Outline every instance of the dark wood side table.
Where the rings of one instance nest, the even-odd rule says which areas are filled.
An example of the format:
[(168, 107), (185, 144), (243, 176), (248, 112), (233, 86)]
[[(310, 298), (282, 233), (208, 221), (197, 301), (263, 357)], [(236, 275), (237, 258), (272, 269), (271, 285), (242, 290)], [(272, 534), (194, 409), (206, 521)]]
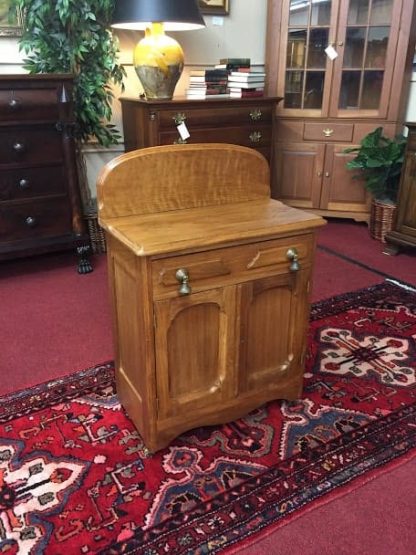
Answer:
[(72, 248), (76, 248), (79, 256), (78, 272), (86, 273), (92, 270), (88, 260), (89, 240), (82, 214), (80, 194), (78, 184), (73, 132), (74, 123), (71, 98), (73, 77), (66, 74), (26, 75), (0, 75), (0, 260)]
[[(238, 99), (209, 99), (195, 100), (177, 98), (170, 101), (144, 100), (138, 98), (124, 97), (120, 98), (122, 109), (125, 150), (129, 151), (146, 147), (179, 143), (229, 143), (253, 148), (265, 156), (270, 163), (272, 154), (274, 119), (275, 108), (280, 99), (279, 97), (265, 97)], [(183, 121), (191, 135), (187, 140), (182, 139), (177, 128)]]
[(394, 229), (385, 235), (386, 245), (384, 251), (387, 254), (395, 254), (399, 251), (400, 247), (416, 247), (416, 122), (414, 123), (405, 123), (409, 130), (408, 140), (406, 147), (405, 158), (401, 176), (397, 205), (397, 214)]

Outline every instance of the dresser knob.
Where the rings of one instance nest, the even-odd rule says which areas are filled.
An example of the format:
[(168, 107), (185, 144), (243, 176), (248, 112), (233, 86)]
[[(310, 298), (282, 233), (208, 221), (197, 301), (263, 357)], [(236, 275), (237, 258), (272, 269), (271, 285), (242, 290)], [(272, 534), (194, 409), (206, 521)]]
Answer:
[(20, 153), (24, 151), (25, 149), (25, 147), (23, 143), (20, 143), (18, 142), (13, 144), (13, 148), (16, 153)]
[(24, 179), (20, 179), (19, 183), (19, 187), (22, 189), (26, 189), (29, 188), (30, 183), (29, 180), (22, 178)]
[(180, 284), (178, 291), (181, 296), (189, 295), (190, 294), (192, 290), (190, 285), (189, 284), (189, 275), (187, 269), (183, 268), (181, 268), (177, 270), (176, 274), (176, 278), (177, 280)]
[(182, 124), (181, 123), (185, 122), (187, 118), (186, 117), (185, 113), (181, 113), (179, 112), (172, 116), (172, 118), (177, 126), (178, 125)]
[(250, 111), (249, 115), (251, 120), (252, 120), (256, 121), (260, 119), (262, 115), (262, 113), (260, 109), (254, 109)]
[(28, 227), (34, 227), (37, 223), (37, 222), (36, 218), (30, 216), (26, 218), (25, 222)]
[(296, 248), (289, 248), (286, 254), (287, 258), (291, 261), (291, 263), (289, 267), (290, 271), (295, 272), (299, 271), (300, 267), (298, 257), (298, 252)]
[(249, 137), (250, 141), (254, 143), (259, 143), (262, 137), (262, 136), (261, 132), (257, 131), (253, 132), (249, 135)]
[(9, 102), (9, 107), (12, 109), (16, 109), (18, 107), (19, 103), (19, 101), (13, 98)]

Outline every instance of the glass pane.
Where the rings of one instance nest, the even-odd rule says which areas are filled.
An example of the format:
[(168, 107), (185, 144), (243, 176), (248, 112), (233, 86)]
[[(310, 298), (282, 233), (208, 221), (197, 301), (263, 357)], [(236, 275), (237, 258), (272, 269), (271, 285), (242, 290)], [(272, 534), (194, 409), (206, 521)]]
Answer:
[(364, 75), (362, 96), (361, 107), (363, 109), (378, 109), (379, 105), (383, 81), (384, 73), (383, 71), (365, 71)]
[(385, 24), (389, 24), (391, 22), (392, 12), (392, 8), (393, 0), (373, 0), (372, 5), (370, 21), (371, 25)]
[(287, 53), (287, 68), (304, 68), (305, 62), (305, 55), (306, 47), (307, 33), (306, 29), (294, 29), (289, 31)]
[(302, 108), (302, 95), (303, 85), (304, 71), (286, 71), (285, 96), (284, 104), (286, 108)]
[(324, 83), (325, 73), (322, 71), (318, 72), (312, 71), (308, 71), (306, 74), (305, 99), (304, 104), (304, 108), (317, 109), (322, 109), (322, 103)]
[(310, 0), (291, 0), (290, 5), (289, 25), (307, 25), (308, 23), (309, 10)]
[(368, 23), (368, 18), (369, 0), (350, 0), (348, 15), (348, 25), (357, 25), (364, 24), (364, 25)]
[(324, 51), (328, 44), (328, 29), (311, 29), (310, 33), (308, 53), (308, 59), (307, 66), (310, 68), (324, 68), (326, 64), (327, 57)]
[(331, 11), (331, 0), (312, 0), (312, 4), (311, 25), (318, 26), (316, 25), (322, 26), (330, 24)]
[(339, 108), (344, 109), (357, 109), (359, 101), (359, 91), (360, 85), (361, 71), (342, 71), (342, 77), (341, 88), (339, 104)]
[(347, 28), (346, 36), (346, 40), (343, 63), (343, 67), (350, 68), (361, 68), (363, 63), (363, 59), (365, 38), (365, 28)]
[(365, 66), (367, 68), (384, 68), (390, 29), (389, 27), (373, 27), (369, 29), (367, 52)]

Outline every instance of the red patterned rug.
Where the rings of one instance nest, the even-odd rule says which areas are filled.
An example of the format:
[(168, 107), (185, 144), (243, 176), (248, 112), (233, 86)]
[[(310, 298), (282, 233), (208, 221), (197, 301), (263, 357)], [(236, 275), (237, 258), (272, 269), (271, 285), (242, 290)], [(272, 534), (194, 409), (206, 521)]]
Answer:
[(416, 292), (387, 283), (315, 304), (311, 314), (310, 341), (303, 398), (295, 402), (276, 401), (251, 413), (245, 418), (223, 426), (199, 428), (181, 436), (166, 449), (146, 459), (143, 454), (143, 442), (118, 403), (114, 393), (112, 364), (107, 364), (0, 399), (0, 552), (10, 555), (134, 554), (152, 555), (226, 553), (244, 545), (265, 528), (280, 526), (309, 508), (367, 480), (395, 462), (405, 461), (416, 454)]

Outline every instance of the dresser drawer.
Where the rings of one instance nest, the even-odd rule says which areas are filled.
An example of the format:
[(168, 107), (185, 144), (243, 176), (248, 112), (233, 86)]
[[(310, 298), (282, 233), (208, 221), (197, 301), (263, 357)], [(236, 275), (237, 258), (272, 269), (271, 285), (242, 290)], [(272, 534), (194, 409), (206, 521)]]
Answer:
[(0, 122), (33, 120), (42, 121), (58, 121), (58, 94), (56, 88), (40, 88), (38, 89), (24, 89), (0, 90)]
[(189, 284), (194, 292), (200, 291), (220, 286), (229, 285), (279, 273), (285, 273), (289, 271), (290, 262), (287, 256), (288, 249), (293, 248), (297, 249), (300, 267), (310, 265), (313, 247), (312, 239), (310, 235), (259, 242), (248, 245), (217, 249), (211, 251), (155, 260), (151, 261), (152, 270), (153, 292), (155, 299), (178, 296), (179, 283), (176, 277), (177, 270), (183, 268), (187, 270), (189, 277)]
[(66, 197), (58, 199), (24, 202), (18, 204), (10, 203), (0, 203), (0, 236), (7, 237), (7, 242), (27, 239), (62, 235), (72, 232), (71, 208), (68, 199)]
[(0, 172), (0, 201), (26, 199), (54, 194), (64, 194), (66, 189), (66, 181), (63, 166), (50, 166), (52, 167), (32, 168), (26, 168), (10, 170), (5, 170)]
[[(226, 143), (257, 148), (271, 145), (272, 129), (271, 125), (253, 125), (245, 127), (237, 127), (208, 128), (188, 127), (190, 136), (187, 140), (188, 143)], [(159, 145), (175, 144), (180, 138), (178, 130), (162, 132), (159, 135)]]
[(56, 163), (62, 161), (62, 149), (60, 133), (53, 127), (40, 127), (16, 126), (8, 129), (0, 128), (0, 164), (10, 164), (12, 165), (44, 163), (51, 162)]
[(351, 142), (353, 137), (354, 125), (351, 123), (344, 123), (346, 124), (329, 122), (317, 123), (310, 123), (306, 122), (304, 126), (304, 140), (324, 141)]
[(234, 124), (245, 126), (257, 123), (271, 123), (273, 108), (270, 104), (264, 105), (260, 103), (258, 105), (239, 107), (220, 108), (216, 109), (212, 107), (208, 108), (194, 108), (192, 109), (180, 108), (176, 110), (165, 110), (158, 113), (159, 129), (175, 129), (178, 120), (179, 123), (182, 118), (188, 128), (196, 127), (211, 127), (214, 125), (222, 126), (223, 125), (230, 126)]

